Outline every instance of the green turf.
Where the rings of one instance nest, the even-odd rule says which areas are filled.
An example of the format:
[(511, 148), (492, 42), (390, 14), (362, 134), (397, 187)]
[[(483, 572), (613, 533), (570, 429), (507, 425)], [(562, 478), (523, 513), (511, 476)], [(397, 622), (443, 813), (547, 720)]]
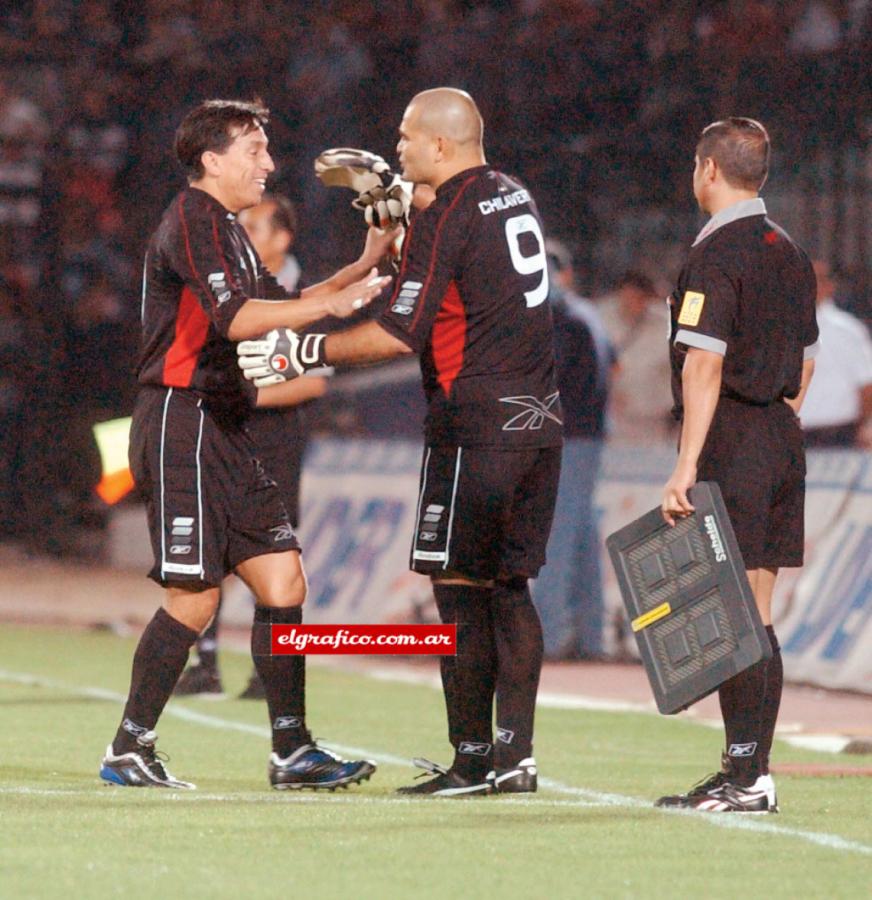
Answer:
[[(717, 761), (719, 734), (684, 720), (636, 714), (542, 710), (538, 719), (536, 756), (548, 785), (532, 797), (433, 801), (394, 798), (392, 790), (416, 774), (410, 767), (383, 763), (372, 782), (340, 794), (280, 794), (266, 789), (266, 714), (260, 702), (175, 700), (159, 724), (160, 746), (172, 754), (171, 771), (198, 783), (197, 793), (104, 788), (97, 783), (98, 760), (118, 721), (120, 700), (81, 693), (86, 688), (125, 693), (133, 643), (110, 635), (1, 626), (0, 631), (0, 837), (0, 898), (309, 897), (314, 898), (639, 897), (868, 897), (872, 891), (872, 808), (869, 779), (780, 777), (778, 785), (783, 814), (749, 819), (668, 813), (652, 809), (650, 799), (700, 778), (700, 760)], [(388, 757), (447, 759), (441, 697), (431, 688), (383, 682), (309, 666), (309, 719), (317, 735)], [(240, 655), (223, 655), (227, 688), (241, 689), (251, 664)], [(832, 762), (834, 758), (778, 745), (778, 760)], [(15, 683), (8, 673), (33, 674), (38, 684)], [(198, 722), (181, 718), (171, 710), (201, 714)]]

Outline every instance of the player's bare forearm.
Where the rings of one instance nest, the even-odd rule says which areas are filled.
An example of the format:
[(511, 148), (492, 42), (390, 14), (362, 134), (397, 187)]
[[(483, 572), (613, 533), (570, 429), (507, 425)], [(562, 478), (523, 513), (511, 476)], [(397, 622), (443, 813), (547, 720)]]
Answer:
[(813, 358), (804, 360), (802, 370), (800, 391), (795, 398), (789, 399), (785, 398), (785, 402), (792, 408), (795, 414), (799, 414), (810, 383), (813, 376), (815, 363)]
[(285, 301), (272, 301), (251, 299), (244, 303), (234, 317), (228, 330), (228, 339), (236, 342), (257, 338), (276, 328), (289, 328), (295, 331), (301, 331), (314, 322), (327, 316), (345, 317), (366, 305), (390, 283), (390, 277), (378, 278), (376, 270), (372, 269), (340, 291)]
[(328, 379), (320, 375), (306, 374), (298, 378), (275, 385), (258, 389), (256, 404), (258, 408), (269, 407), (292, 407), (323, 396), (327, 392)]
[(688, 498), (688, 491), (696, 481), (698, 460), (703, 448), (719, 398), (724, 358), (719, 354), (697, 348), (689, 348), (682, 372), (682, 393), (684, 410), (678, 460), (671, 476), (664, 489), (661, 511), (666, 522), (674, 526), (675, 518), (689, 515), (694, 509)]
[(233, 319), (228, 332), (228, 338), (234, 342), (256, 338), (275, 328), (287, 327), (296, 331), (304, 328), (314, 322), (329, 315), (326, 299), (322, 296), (288, 301), (270, 301), (255, 299), (248, 300), (239, 310)]
[(328, 334), (325, 344), (325, 357), (328, 365), (358, 365), (388, 360), (413, 352), (408, 346), (388, 332), (377, 322), (371, 321), (344, 331)]

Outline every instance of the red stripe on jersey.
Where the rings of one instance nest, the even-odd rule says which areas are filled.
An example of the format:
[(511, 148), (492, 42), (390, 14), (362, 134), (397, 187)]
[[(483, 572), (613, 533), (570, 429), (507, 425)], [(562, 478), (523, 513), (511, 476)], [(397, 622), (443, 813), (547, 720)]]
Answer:
[(448, 398), (453, 384), (463, 365), (467, 326), (466, 311), (455, 282), (452, 280), (449, 284), (434, 323), (431, 338), (433, 357), (439, 383)]
[[(218, 232), (217, 219), (213, 212), (212, 219), (212, 226), (213, 240), (216, 252), (221, 262), (227, 281), (228, 287), (235, 287), (235, 281), (232, 275), (222, 248)], [(257, 278), (257, 271), (252, 274), (252, 280), (256, 282)]]
[[(419, 298), (417, 310), (410, 324), (409, 331), (414, 331), (418, 320), (424, 308), (428, 289), (435, 269), (437, 253), (441, 232), (446, 219), (458, 203), (468, 186), (479, 177), (475, 174), (462, 183), (456, 196), (440, 218), (435, 232), (428, 271)], [(400, 279), (397, 281), (399, 287)]]
[(180, 198), (179, 205), (179, 211), (180, 223), (184, 237), (187, 257), (191, 271), (194, 277), (199, 283), (205, 294), (210, 300), (214, 309), (216, 305), (211, 292), (199, 273), (194, 262), (190, 241), (188, 228), (184, 210), (184, 204), (185, 194)]
[(162, 383), (167, 386), (182, 387), (190, 387), (200, 352), (206, 341), (210, 323), (209, 318), (200, 305), (196, 295), (185, 285), (182, 290), (177, 316), (174, 339), (165, 357)]

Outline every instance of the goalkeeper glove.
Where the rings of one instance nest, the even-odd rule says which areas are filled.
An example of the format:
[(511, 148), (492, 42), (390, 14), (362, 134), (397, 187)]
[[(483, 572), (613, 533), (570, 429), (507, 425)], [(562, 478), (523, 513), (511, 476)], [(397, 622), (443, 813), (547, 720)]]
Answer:
[(317, 157), (314, 164), (317, 177), (327, 186), (348, 187), (358, 192), (358, 198), (351, 203), (355, 208), (363, 210), (365, 219), (368, 225), (383, 229), (407, 223), (408, 211), (411, 203), (412, 185), (393, 173), (383, 158), (368, 151), (351, 148), (335, 148), (324, 151)]
[(288, 328), (280, 328), (271, 331), (259, 339), (240, 342), (237, 346), (238, 364), (247, 380), (253, 381), (255, 387), (262, 388), (291, 380), (309, 370), (325, 366), (324, 347), (325, 334), (299, 334)]

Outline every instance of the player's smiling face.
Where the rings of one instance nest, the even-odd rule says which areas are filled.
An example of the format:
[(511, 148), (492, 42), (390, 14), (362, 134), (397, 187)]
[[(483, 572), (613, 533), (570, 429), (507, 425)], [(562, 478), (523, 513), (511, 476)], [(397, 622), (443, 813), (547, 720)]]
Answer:
[(259, 204), (265, 189), (267, 176), (275, 170), (275, 166), (267, 148), (268, 141), (262, 126), (251, 130), (238, 132), (232, 142), (223, 153), (215, 154), (217, 199), (230, 211), (235, 212)]
[(420, 116), (413, 103), (406, 110), (399, 129), (400, 138), (396, 147), (403, 178), (414, 183), (428, 184), (434, 175), (434, 165), (438, 151), (437, 141), (431, 134), (421, 129), (419, 123)]

